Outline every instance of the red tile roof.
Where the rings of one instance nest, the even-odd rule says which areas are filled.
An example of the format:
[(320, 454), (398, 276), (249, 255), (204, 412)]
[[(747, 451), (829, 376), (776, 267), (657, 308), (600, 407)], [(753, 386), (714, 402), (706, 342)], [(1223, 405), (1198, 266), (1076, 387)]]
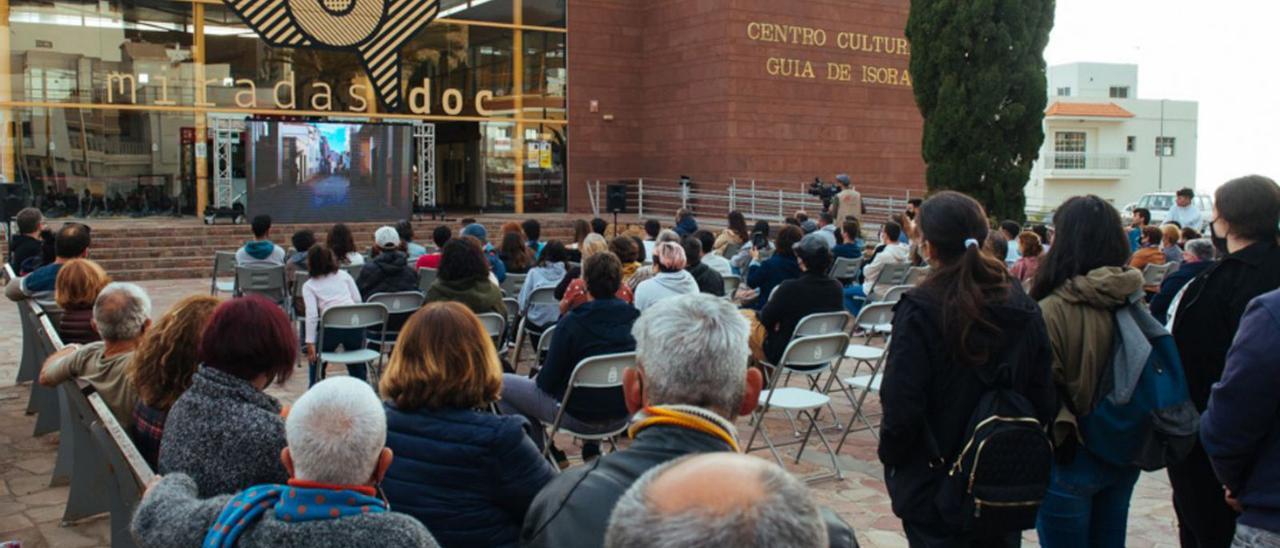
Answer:
[(1046, 117), (1091, 117), (1114, 118), (1131, 118), (1135, 115), (1113, 103), (1070, 103), (1058, 101), (1053, 103), (1046, 111)]

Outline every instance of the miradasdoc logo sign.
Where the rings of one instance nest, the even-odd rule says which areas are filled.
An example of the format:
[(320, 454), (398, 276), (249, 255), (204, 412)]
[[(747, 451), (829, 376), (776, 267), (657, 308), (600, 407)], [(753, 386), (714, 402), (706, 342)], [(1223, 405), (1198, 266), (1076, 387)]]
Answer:
[(231, 9), (272, 47), (311, 48), (351, 52), (358, 55), (380, 102), (391, 110), (399, 110), (402, 98), (399, 49), (419, 31), (435, 19), (439, 8), (439, 0), (223, 0)]

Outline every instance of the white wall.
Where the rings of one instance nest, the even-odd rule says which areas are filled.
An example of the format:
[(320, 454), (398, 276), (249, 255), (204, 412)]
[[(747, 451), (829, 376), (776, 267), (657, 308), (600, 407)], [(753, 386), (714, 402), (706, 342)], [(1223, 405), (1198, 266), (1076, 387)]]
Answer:
[(1058, 89), (1064, 87), (1071, 87), (1071, 98), (1110, 98), (1110, 88), (1114, 86), (1121, 87), (1129, 87), (1129, 98), (1138, 98), (1138, 65), (1095, 63), (1074, 63), (1050, 67), (1047, 72), (1048, 90), (1051, 99), (1055, 97)]

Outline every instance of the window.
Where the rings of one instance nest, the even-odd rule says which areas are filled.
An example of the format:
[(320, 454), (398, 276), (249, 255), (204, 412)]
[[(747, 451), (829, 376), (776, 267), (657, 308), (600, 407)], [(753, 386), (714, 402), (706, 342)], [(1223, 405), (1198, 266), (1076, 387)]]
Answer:
[(1176, 138), (1172, 137), (1156, 137), (1156, 148), (1155, 152), (1157, 157), (1170, 157), (1175, 156), (1176, 146)]
[(1137, 140), (1136, 136), (1127, 136), (1126, 149), (1129, 152), (1133, 152), (1136, 150)]
[(1110, 90), (1110, 97), (1123, 99), (1128, 98), (1129, 94), (1129, 86), (1111, 86), (1109, 92)]
[(1085, 157), (1086, 147), (1086, 134), (1082, 132), (1056, 132), (1054, 144), (1054, 169), (1084, 169), (1086, 165)]
[(1057, 89), (1057, 96), (1067, 97), (1071, 95), (1071, 87), (1061, 87)]

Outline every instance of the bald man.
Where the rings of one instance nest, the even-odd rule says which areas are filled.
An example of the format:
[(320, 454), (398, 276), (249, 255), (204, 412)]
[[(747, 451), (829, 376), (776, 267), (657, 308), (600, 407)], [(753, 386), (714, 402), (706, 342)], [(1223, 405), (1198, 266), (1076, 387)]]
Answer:
[(828, 546), (828, 533), (821, 514), (803, 483), (772, 462), (735, 453), (705, 453), (675, 460), (648, 472), (630, 488), (617, 504), (611, 516), (605, 544), (609, 548), (678, 548), (704, 546), (822, 548)]

